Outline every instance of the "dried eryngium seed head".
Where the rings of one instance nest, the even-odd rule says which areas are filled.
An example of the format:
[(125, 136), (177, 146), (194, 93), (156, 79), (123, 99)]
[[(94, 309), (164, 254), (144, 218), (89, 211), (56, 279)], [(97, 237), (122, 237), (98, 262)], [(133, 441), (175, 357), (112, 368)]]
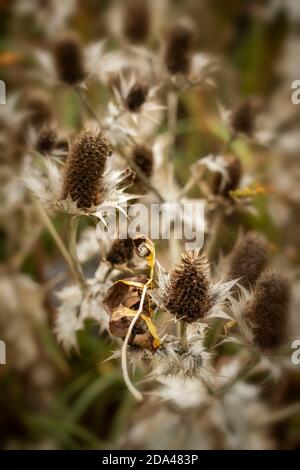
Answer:
[(153, 168), (153, 154), (151, 150), (147, 147), (142, 145), (139, 145), (134, 148), (133, 153), (133, 161), (137, 167), (141, 170), (146, 177), (149, 178), (152, 176)]
[(258, 233), (254, 232), (249, 232), (237, 242), (230, 256), (229, 273), (229, 279), (235, 279), (240, 278), (239, 283), (246, 287), (253, 286), (256, 281), (266, 266), (270, 253), (270, 249), (265, 237)]
[(231, 127), (234, 133), (242, 133), (249, 136), (253, 135), (254, 127), (254, 123), (256, 111), (256, 105), (252, 99), (247, 99), (234, 109), (230, 121)]
[(107, 261), (113, 265), (121, 265), (129, 262), (132, 260), (134, 253), (134, 247), (132, 239), (129, 237), (125, 239), (116, 239), (113, 243), (106, 257)]
[(263, 351), (270, 351), (275, 350), (282, 346), (287, 338), (289, 318), (290, 288), (287, 280), (278, 273), (267, 271), (261, 275), (256, 284), (252, 297), (246, 305), (244, 316), (245, 320), (251, 329), (253, 334), (253, 343)]
[(94, 131), (89, 129), (85, 129), (78, 134), (74, 141), (67, 158), (66, 162), (62, 197), (65, 199), (70, 195), (72, 200), (77, 202), (78, 208), (89, 208), (93, 205), (99, 203), (99, 195), (102, 189), (102, 179), (106, 164), (107, 157), (111, 156), (111, 150), (108, 142), (102, 133)]
[(56, 130), (51, 127), (44, 127), (39, 133), (37, 138), (36, 145), (36, 150), (42, 154), (47, 154), (51, 152), (56, 146), (57, 140), (57, 134)]
[(171, 29), (168, 36), (167, 41), (165, 56), (165, 62), (168, 70), (171, 74), (175, 74), (179, 73), (186, 74), (189, 72), (191, 59), (191, 53), (193, 42), (193, 32), (192, 28), (188, 25), (183, 23), (178, 23)]
[(53, 116), (53, 114), (51, 106), (50, 101), (47, 95), (41, 92), (32, 92), (25, 98), (25, 102), (24, 104), (26, 109), (28, 113), (28, 119), (31, 125), (36, 128), (39, 128), (46, 124), (50, 122)]
[(225, 197), (230, 197), (230, 191), (233, 191), (238, 188), (242, 175), (242, 167), (240, 159), (235, 156), (231, 155), (226, 157), (226, 168), (228, 176), (228, 180), (223, 182), (223, 177), (220, 172), (215, 174), (212, 183), (212, 190), (214, 194), (219, 194)]
[(207, 258), (204, 253), (201, 254), (197, 251), (191, 251), (183, 254), (180, 261), (174, 270), (170, 273), (169, 285), (166, 293), (165, 306), (169, 312), (177, 318), (189, 323), (194, 322), (205, 317), (211, 306), (209, 274), (209, 268)]
[(124, 21), (123, 28), (124, 34), (130, 42), (135, 43), (140, 43), (146, 41), (150, 31), (151, 16), (149, 2), (146, 0), (127, 0), (124, 6)]
[(84, 60), (84, 56), (82, 46), (77, 36), (71, 33), (68, 33), (58, 39), (55, 43), (53, 49), (55, 65), (58, 77), (61, 81), (71, 85), (75, 85), (81, 82), (85, 79), (86, 75)]
[(126, 105), (129, 111), (132, 112), (138, 112), (143, 104), (144, 104), (147, 98), (148, 91), (148, 87), (144, 84), (143, 84), (136, 82), (129, 91), (128, 95), (126, 99)]

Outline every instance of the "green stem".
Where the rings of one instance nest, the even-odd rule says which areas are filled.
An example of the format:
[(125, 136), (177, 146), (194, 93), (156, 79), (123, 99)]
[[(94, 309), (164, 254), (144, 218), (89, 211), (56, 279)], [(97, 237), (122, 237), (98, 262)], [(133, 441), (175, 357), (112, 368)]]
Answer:
[(81, 88), (76, 87), (75, 89), (74, 87), (75, 92), (79, 99), (79, 100), (83, 105), (90, 116), (96, 121), (100, 128), (101, 126), (101, 124), (99, 119), (97, 115), (87, 98), (84, 92)]
[(61, 252), (74, 278), (77, 279), (77, 277), (73, 262), (71, 257), (63, 242), (55, 228), (52, 222), (45, 211), (42, 205), (38, 201), (34, 199), (33, 202), (35, 206), (40, 219), (45, 227), (46, 227), (53, 238), (57, 246)]
[(77, 233), (79, 222), (79, 217), (74, 216), (76, 217), (70, 217), (69, 222), (69, 251), (72, 261), (76, 275), (76, 277), (80, 285), (84, 288), (86, 285), (86, 280), (82, 270), (82, 268), (77, 256), (76, 244), (77, 238)]
[(180, 322), (180, 340), (183, 351), (186, 352), (188, 349), (187, 329), (187, 323), (183, 320), (181, 321)]

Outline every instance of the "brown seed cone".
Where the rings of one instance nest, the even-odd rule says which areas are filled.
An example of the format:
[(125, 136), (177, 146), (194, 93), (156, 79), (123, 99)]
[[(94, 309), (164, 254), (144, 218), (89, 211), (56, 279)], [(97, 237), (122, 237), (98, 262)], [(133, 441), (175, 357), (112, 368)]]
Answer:
[(210, 289), (208, 274), (209, 269), (206, 255), (203, 252), (200, 256), (197, 251), (191, 251), (183, 254), (179, 263), (171, 273), (168, 288), (166, 293), (165, 306), (167, 310), (177, 318), (189, 323), (194, 322), (205, 317), (211, 306)]
[(236, 244), (230, 256), (229, 275), (230, 280), (240, 278), (239, 283), (245, 287), (254, 286), (254, 284), (266, 266), (270, 255), (270, 248), (265, 238), (261, 234), (254, 232), (249, 232), (240, 240)]
[(133, 242), (131, 238), (127, 238), (125, 239), (118, 239), (114, 241), (106, 257), (107, 261), (113, 265), (121, 265), (129, 262), (132, 260), (134, 253), (134, 246)]
[(231, 126), (234, 133), (242, 133), (249, 136), (253, 134), (254, 129), (255, 109), (253, 101), (251, 99), (247, 99), (234, 109), (230, 121)]
[(83, 50), (80, 42), (77, 36), (72, 33), (67, 33), (56, 41), (53, 48), (54, 59), (58, 76), (61, 81), (71, 85), (75, 85), (83, 81), (87, 75), (85, 70)]
[(193, 33), (192, 29), (188, 26), (183, 24), (175, 24), (168, 34), (165, 56), (165, 62), (168, 70), (171, 74), (175, 74), (180, 73), (185, 74), (189, 72), (191, 57), (191, 52), (193, 41)]
[(37, 139), (36, 146), (36, 150), (42, 154), (44, 155), (49, 153), (55, 148), (57, 140), (57, 134), (55, 130), (51, 127), (44, 127), (40, 132)]
[(254, 339), (253, 340), (254, 344), (259, 347), (262, 351), (269, 351), (276, 350), (284, 344), (287, 338), (289, 318), (290, 290), (289, 284), (286, 279), (278, 273), (267, 271), (261, 275), (256, 284), (252, 297), (246, 306), (244, 313), (245, 319), (248, 325), (252, 330)]
[(148, 1), (144, 0), (128, 0), (124, 8), (124, 21), (123, 28), (124, 34), (129, 41), (133, 43), (140, 43), (146, 41), (150, 31), (151, 21), (151, 16)]
[(153, 154), (151, 150), (145, 146), (141, 145), (139, 145), (134, 148), (132, 157), (135, 164), (143, 173), (147, 178), (151, 178), (153, 170)]
[(215, 194), (219, 194), (225, 197), (230, 197), (230, 192), (238, 188), (242, 175), (242, 166), (239, 158), (233, 155), (226, 157), (227, 161), (226, 169), (227, 169), (229, 179), (224, 184), (221, 173), (216, 173), (212, 181), (212, 192)]
[(64, 177), (62, 198), (65, 199), (70, 195), (73, 201), (77, 201), (78, 208), (90, 208), (93, 204), (97, 204), (99, 194), (102, 188), (101, 180), (105, 169), (106, 160), (111, 154), (111, 150), (108, 142), (102, 133), (88, 129), (84, 129), (77, 135), (68, 155), (65, 167), (65, 173)]
[(129, 111), (134, 112), (138, 112), (141, 107), (145, 102), (147, 98), (148, 90), (148, 88), (143, 84), (139, 83), (135, 83), (130, 90), (126, 99), (126, 105)]

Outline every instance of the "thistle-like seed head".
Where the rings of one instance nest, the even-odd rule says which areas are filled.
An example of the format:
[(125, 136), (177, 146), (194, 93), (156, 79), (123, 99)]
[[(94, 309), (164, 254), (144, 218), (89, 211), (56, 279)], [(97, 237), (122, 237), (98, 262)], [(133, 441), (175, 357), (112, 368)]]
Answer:
[(31, 92), (25, 100), (25, 107), (28, 113), (28, 119), (31, 125), (36, 128), (40, 128), (44, 125), (50, 122), (53, 116), (51, 105), (48, 96), (41, 92)]
[(65, 199), (70, 195), (73, 201), (77, 201), (78, 208), (90, 208), (93, 204), (97, 204), (102, 188), (102, 179), (106, 164), (107, 157), (112, 153), (108, 142), (102, 133), (88, 129), (84, 129), (77, 135), (68, 155), (65, 167), (65, 171), (63, 187), (63, 193), (62, 197)]
[(138, 112), (147, 99), (148, 89), (145, 85), (138, 82), (134, 84), (130, 90), (126, 99), (126, 105), (127, 107), (130, 112)]
[(252, 331), (254, 344), (259, 347), (262, 351), (270, 351), (275, 350), (282, 346), (286, 340), (287, 336), (289, 318), (290, 289), (287, 280), (278, 273), (267, 271), (261, 275), (256, 284), (252, 297), (246, 305), (244, 313), (245, 319)]
[(215, 173), (212, 183), (212, 190), (214, 194), (219, 194), (225, 197), (230, 197), (230, 191), (233, 191), (238, 188), (242, 175), (242, 167), (240, 159), (235, 156), (231, 155), (226, 157), (227, 162), (226, 167), (227, 172), (228, 176), (228, 180), (224, 183), (221, 173)]
[(38, 135), (36, 145), (36, 150), (42, 154), (47, 154), (51, 152), (55, 147), (57, 142), (57, 134), (55, 130), (51, 127), (44, 127), (40, 132)]
[(270, 253), (270, 248), (265, 238), (261, 234), (254, 232), (249, 232), (240, 240), (236, 244), (230, 256), (229, 278), (232, 279), (242, 278), (238, 282), (245, 287), (253, 286), (256, 281), (266, 266)]
[(146, 177), (149, 178), (152, 176), (153, 168), (153, 154), (151, 150), (145, 146), (141, 145), (139, 145), (134, 148), (133, 153), (133, 161), (137, 167), (141, 170)]
[(168, 70), (171, 74), (175, 74), (179, 73), (186, 74), (189, 72), (191, 57), (191, 52), (193, 41), (193, 33), (192, 28), (188, 25), (180, 23), (173, 26), (168, 35), (165, 56), (165, 62)]
[(191, 323), (205, 317), (211, 307), (209, 273), (209, 268), (207, 258), (203, 252), (200, 256), (199, 251), (191, 251), (183, 254), (180, 261), (174, 270), (170, 274), (169, 284), (166, 293), (165, 306), (169, 312), (175, 316), (175, 318), (180, 319), (186, 322)]
[(58, 39), (55, 43), (53, 49), (54, 59), (58, 77), (62, 81), (72, 86), (81, 82), (85, 79), (86, 75), (83, 50), (80, 42), (77, 36), (71, 33), (68, 33)]
[(247, 99), (238, 106), (234, 110), (232, 114), (230, 122), (232, 129), (234, 133), (242, 133), (246, 135), (251, 136), (254, 130), (255, 108), (253, 100)]
[(124, 21), (123, 28), (124, 34), (129, 41), (133, 43), (140, 43), (146, 41), (150, 31), (151, 16), (150, 13), (149, 4), (147, 0), (128, 0), (125, 5), (124, 10)]
[(128, 237), (129, 238), (123, 239), (116, 239), (113, 243), (106, 257), (107, 261), (113, 265), (121, 265), (129, 262), (133, 258), (134, 252), (134, 247), (132, 239)]

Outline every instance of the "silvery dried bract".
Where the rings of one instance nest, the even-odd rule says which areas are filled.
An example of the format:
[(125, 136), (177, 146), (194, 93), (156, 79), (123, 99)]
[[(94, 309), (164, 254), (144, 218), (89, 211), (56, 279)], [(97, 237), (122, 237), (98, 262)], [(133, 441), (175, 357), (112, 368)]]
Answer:
[(99, 330), (102, 331), (108, 328), (108, 324), (107, 317), (103, 308), (102, 302), (104, 293), (107, 288), (105, 284), (101, 283), (99, 279), (95, 278), (87, 281), (87, 288), (84, 292), (78, 285), (73, 285), (65, 287), (57, 294), (60, 304), (57, 310), (55, 322), (55, 333), (58, 340), (68, 353), (73, 347), (76, 351), (78, 347), (76, 334), (79, 330), (83, 330), (85, 321), (89, 319), (94, 320), (99, 327)]
[(121, 72), (119, 83), (113, 87), (115, 102), (111, 102), (109, 105), (109, 114), (106, 119), (107, 125), (115, 127), (117, 129), (122, 129), (122, 124), (126, 133), (126, 123), (129, 127), (136, 127), (141, 119), (141, 118), (148, 119), (156, 124), (160, 124), (160, 119), (161, 111), (166, 108), (158, 102), (156, 97), (159, 87), (157, 86), (150, 86), (144, 81), (139, 81), (137, 77), (133, 74), (126, 78)]
[(167, 336), (164, 340), (162, 345), (156, 353), (153, 359), (153, 369), (150, 374), (150, 377), (156, 380), (167, 376), (181, 377), (185, 379), (194, 377), (199, 378), (203, 378), (208, 377), (211, 369), (210, 359), (211, 355), (205, 349), (203, 342), (203, 335), (194, 332), (194, 333), (187, 336), (187, 347), (183, 348), (182, 344), (178, 338), (170, 336)]

